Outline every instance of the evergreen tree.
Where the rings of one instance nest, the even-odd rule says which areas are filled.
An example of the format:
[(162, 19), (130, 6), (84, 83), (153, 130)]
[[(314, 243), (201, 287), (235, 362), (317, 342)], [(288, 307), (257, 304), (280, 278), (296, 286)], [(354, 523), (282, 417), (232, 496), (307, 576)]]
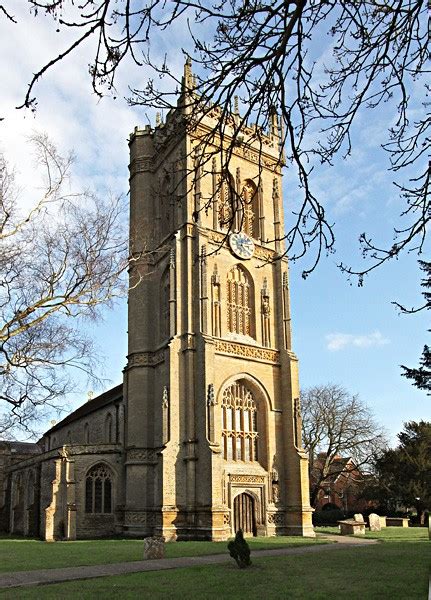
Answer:
[(376, 478), (374, 489), (369, 491), (370, 498), (374, 494), (374, 498), (379, 500), (380, 505), (389, 510), (395, 510), (401, 507), (407, 509), (413, 506), (416, 508), (420, 523), (424, 524), (425, 511), (431, 509), (431, 422), (419, 421), (405, 423), (403, 432), (398, 434), (399, 444), (395, 449), (388, 449), (375, 460)]
[[(431, 350), (428, 345), (425, 345), (420, 359), (418, 368), (411, 368), (401, 365), (401, 367), (404, 371), (403, 376), (409, 379), (413, 380), (413, 385), (420, 389), (427, 391), (429, 394), (431, 391)], [(419, 261), (420, 267), (426, 276), (422, 279), (421, 284), (425, 289), (423, 293), (425, 300), (425, 304), (419, 308), (410, 310), (401, 307), (402, 312), (417, 312), (420, 310), (429, 310), (431, 307), (431, 283), (431, 261)]]

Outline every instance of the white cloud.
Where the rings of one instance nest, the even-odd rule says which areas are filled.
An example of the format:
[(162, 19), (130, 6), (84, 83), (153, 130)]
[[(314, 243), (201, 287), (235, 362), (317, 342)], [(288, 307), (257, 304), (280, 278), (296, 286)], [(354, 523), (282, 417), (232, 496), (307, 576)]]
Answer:
[(327, 349), (331, 351), (338, 351), (350, 346), (362, 348), (366, 348), (374, 346), (381, 346), (390, 343), (390, 340), (383, 336), (380, 331), (377, 330), (372, 333), (363, 335), (359, 335), (342, 333), (332, 333), (326, 335)]

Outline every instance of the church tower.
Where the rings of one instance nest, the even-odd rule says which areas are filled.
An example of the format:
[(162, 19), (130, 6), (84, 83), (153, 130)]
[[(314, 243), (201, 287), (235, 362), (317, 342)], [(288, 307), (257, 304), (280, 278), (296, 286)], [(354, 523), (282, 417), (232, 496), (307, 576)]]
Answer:
[[(213, 105), (195, 128), (183, 126), (188, 118), (187, 99), (194, 93), (190, 62), (185, 67), (182, 94), (178, 107), (153, 128), (136, 129), (130, 138), (131, 254), (134, 260), (130, 272), (128, 354), (124, 383), (125, 405), (125, 532), (129, 535), (162, 535), (168, 539), (202, 539), (225, 540), (241, 527), (246, 535), (313, 535), (309, 494), (307, 453), (302, 449), (297, 359), (291, 348), (288, 263), (286, 258), (275, 260), (282, 252), (283, 205), (279, 153), (280, 134), (275, 114), (268, 135), (246, 128), (238, 134), (239, 113), (223, 117), (221, 108)], [(231, 135), (237, 137), (226, 169), (224, 148)]]

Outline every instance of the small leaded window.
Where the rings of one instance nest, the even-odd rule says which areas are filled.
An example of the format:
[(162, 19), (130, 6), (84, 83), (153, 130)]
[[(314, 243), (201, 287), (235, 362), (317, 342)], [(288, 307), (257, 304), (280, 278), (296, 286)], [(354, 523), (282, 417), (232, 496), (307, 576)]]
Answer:
[(251, 279), (248, 275), (240, 266), (237, 265), (228, 272), (227, 287), (227, 331), (231, 333), (240, 334), (254, 337), (254, 316), (253, 287)]
[(86, 513), (112, 513), (112, 476), (109, 470), (103, 465), (97, 465), (88, 472), (86, 479), (85, 507)]
[(224, 391), (222, 402), (222, 430), (224, 454), (224, 459), (229, 460), (254, 461), (258, 460), (257, 408), (252, 392), (246, 386), (241, 383), (235, 383)]

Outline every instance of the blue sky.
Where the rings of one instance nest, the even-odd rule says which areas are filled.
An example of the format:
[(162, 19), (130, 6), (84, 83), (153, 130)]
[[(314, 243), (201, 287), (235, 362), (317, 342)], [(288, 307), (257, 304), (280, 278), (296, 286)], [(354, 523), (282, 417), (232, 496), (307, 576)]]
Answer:
[[(377, 420), (386, 427), (392, 438), (407, 420), (431, 419), (430, 399), (400, 376), (399, 364), (416, 365), (427, 337), (428, 319), (426, 313), (401, 317), (391, 301), (411, 306), (421, 303), (419, 281), (421, 276), (415, 255), (408, 255), (373, 272), (360, 289), (337, 269), (336, 263), (341, 261), (358, 266), (361, 262), (357, 238), (362, 231), (371, 231), (376, 239), (389, 239), (399, 211), (399, 200), (392, 187), (392, 176), (386, 173), (387, 159), (379, 151), (380, 135), (392, 117), (390, 103), (383, 112), (361, 115), (354, 135), (354, 151), (348, 160), (339, 160), (332, 168), (321, 166), (316, 171), (313, 182), (328, 210), (329, 221), (336, 222), (337, 253), (323, 259), (313, 274), (305, 281), (300, 277), (305, 264), (300, 262), (291, 265), (291, 293), (294, 349), (300, 358), (300, 380), (303, 387), (331, 382), (340, 384), (361, 397), (373, 410)], [(0, 59), (3, 88), (0, 105), (0, 149), (17, 168), (18, 176), (23, 183), (23, 197), (30, 198), (34, 192), (34, 177), (31, 159), (27, 152), (26, 136), (34, 130), (47, 132), (63, 153), (72, 148), (76, 152), (75, 184), (96, 189), (102, 195), (110, 189), (117, 193), (127, 192), (128, 160), (127, 137), (136, 125), (145, 125), (155, 114), (138, 108), (129, 108), (123, 100), (130, 79), (137, 85), (143, 80), (141, 72), (131, 68), (122, 71), (118, 82), (119, 92), (117, 101), (108, 98), (98, 101), (91, 92), (86, 53), (91, 49), (91, 44), (46, 75), (37, 89), (39, 104), (35, 115), (14, 109), (22, 100), (31, 74), (60, 47), (64, 39), (55, 36), (55, 28), (48, 19), (38, 21), (19, 11), (21, 29), (0, 19)], [(91, 333), (99, 343), (106, 358), (103, 371), (110, 380), (106, 387), (120, 382), (126, 354), (126, 304), (124, 300), (105, 316), (105, 321), (91, 328)], [(286, 214), (300, 195), (293, 177), (287, 172), (284, 188)], [(72, 407), (86, 399), (87, 384), (82, 382), (82, 393), (67, 399)], [(172, 62), (178, 70), (182, 63), (182, 53), (175, 51)], [(33, 41), (30, 53), (27, 45), (31, 35)]]

